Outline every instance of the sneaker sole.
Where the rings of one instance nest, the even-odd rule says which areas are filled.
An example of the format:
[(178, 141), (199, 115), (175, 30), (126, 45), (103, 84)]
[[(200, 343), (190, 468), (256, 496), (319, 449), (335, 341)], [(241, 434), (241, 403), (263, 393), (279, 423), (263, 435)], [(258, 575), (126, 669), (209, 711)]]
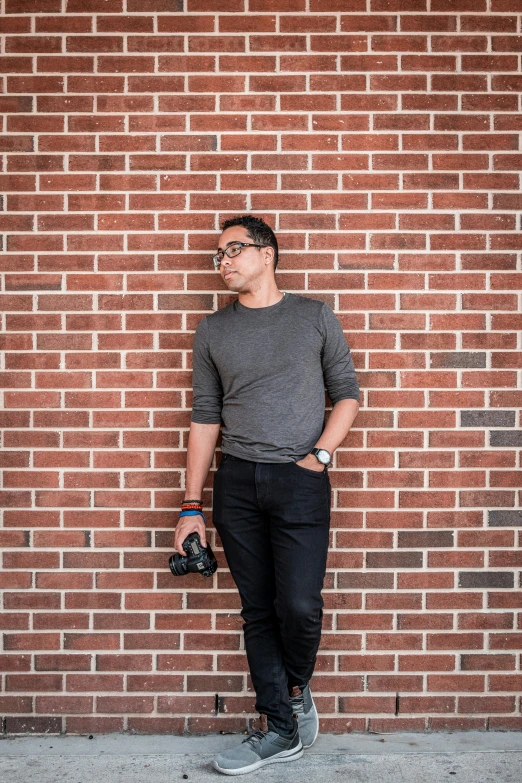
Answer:
[(242, 768), (232, 769), (228, 769), (221, 767), (214, 759), (213, 764), (214, 768), (221, 773), (229, 775), (239, 775), (249, 773), (269, 764), (281, 762), (287, 762), (297, 760), (303, 756), (303, 747), (301, 741), (299, 745), (294, 749), (283, 751), (276, 755), (265, 759), (260, 759), (259, 761)]

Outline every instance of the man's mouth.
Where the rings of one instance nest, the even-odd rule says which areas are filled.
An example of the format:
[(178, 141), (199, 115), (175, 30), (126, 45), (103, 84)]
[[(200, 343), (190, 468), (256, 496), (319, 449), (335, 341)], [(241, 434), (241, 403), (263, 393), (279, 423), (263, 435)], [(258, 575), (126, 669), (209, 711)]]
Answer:
[(232, 276), (235, 272), (233, 271), (229, 271), (224, 274), (224, 279), (227, 279)]

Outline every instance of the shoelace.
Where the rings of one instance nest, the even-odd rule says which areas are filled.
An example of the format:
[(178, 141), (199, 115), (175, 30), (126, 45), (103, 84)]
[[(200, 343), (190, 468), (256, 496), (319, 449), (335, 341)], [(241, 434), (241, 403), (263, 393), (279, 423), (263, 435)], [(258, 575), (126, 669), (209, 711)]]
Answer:
[(291, 697), (290, 700), (294, 714), (304, 714), (304, 696), (301, 692), (299, 695)]
[(266, 736), (268, 732), (265, 732), (260, 729), (251, 734), (243, 740), (243, 743), (251, 744), (252, 748), (256, 742), (261, 742)]

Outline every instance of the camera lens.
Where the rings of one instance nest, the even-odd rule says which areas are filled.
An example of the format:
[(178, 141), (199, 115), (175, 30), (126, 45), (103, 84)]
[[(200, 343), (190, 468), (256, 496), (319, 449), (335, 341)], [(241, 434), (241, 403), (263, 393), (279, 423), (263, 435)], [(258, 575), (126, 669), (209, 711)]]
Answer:
[(169, 566), (171, 571), (173, 575), (178, 576), (184, 576), (187, 572), (187, 558), (182, 556), (178, 552), (169, 558)]

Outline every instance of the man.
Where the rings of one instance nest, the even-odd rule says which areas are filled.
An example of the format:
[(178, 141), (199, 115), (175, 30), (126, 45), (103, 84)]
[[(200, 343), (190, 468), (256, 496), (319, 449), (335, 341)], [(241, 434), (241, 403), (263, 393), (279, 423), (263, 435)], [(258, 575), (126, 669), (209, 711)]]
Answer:
[[(247, 215), (225, 221), (214, 262), (230, 292), (238, 293), (238, 300), (201, 320), (195, 334), (193, 356), (193, 406), (188, 444), (186, 501), (196, 512), (180, 518), (175, 535), (175, 548), (183, 555), (182, 541), (195, 530), (206, 546), (204, 519), (197, 510), (213, 456), (222, 420), (222, 458), (213, 480), (213, 521), (221, 539), (227, 561), (241, 598), (246, 652), (256, 696), (256, 709), (261, 715), (261, 728), (234, 747), (217, 756), (213, 766), (224, 774), (243, 774), (270, 763), (295, 760), (315, 741), (318, 731), (318, 717), (308, 684), (313, 672), (321, 634), (323, 601), (321, 596), (328, 549), (331, 491), (328, 467), (333, 452), (345, 438), (358, 412), (360, 393), (351, 355), (339, 321), (329, 306), (318, 300), (279, 291), (274, 275), (278, 260), (278, 242), (271, 228), (263, 220)], [(334, 408), (325, 427), (325, 385)]]

